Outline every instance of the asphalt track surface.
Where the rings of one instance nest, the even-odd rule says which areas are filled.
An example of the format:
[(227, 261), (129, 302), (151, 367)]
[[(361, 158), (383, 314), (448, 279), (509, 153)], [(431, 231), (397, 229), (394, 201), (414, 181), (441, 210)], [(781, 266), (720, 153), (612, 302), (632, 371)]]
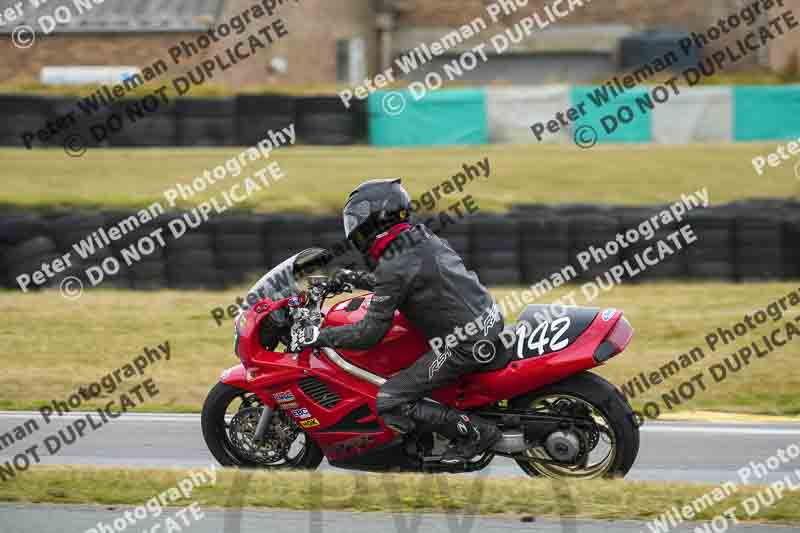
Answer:
[[(455, 533), (488, 532), (598, 533), (603, 532), (635, 533), (651, 531), (644, 522), (529, 519), (523, 522), (520, 517), (472, 517), (461, 515), (394, 515), (382, 513), (311, 512), (202, 509), (204, 518), (172, 531), (190, 531), (194, 533), (253, 533), (290, 531), (296, 533), (450, 532)], [(646, 424), (643, 428), (640, 455), (628, 478), (634, 480), (699, 482), (715, 484), (728, 480), (741, 482), (736, 472), (751, 461), (763, 461), (793, 443), (800, 443), (800, 424), (716, 424), (671, 422)], [(198, 415), (147, 414), (128, 413), (86, 436), (52, 456), (42, 453), (42, 464), (146, 467), (206, 467), (215, 462), (203, 443)], [(95, 533), (98, 522), (110, 523), (121, 516), (127, 507), (0, 504), (0, 533)], [(1, 463), (34, 444), (42, 445), (42, 441), (82, 415), (75, 413), (58, 418), (23, 440), (0, 451)], [(41, 422), (38, 413), (0, 412), (0, 433), (4, 433), (33, 418)], [(784, 533), (800, 531), (799, 526), (738, 525), (728, 530), (735, 533)], [(483, 475), (502, 477), (523, 475), (513, 461), (498, 457)], [(764, 484), (784, 478), (800, 467), (799, 458), (752, 482)], [(165, 531), (164, 519), (173, 514), (174, 508), (157, 519), (148, 519), (124, 530), (143, 533), (161, 521), (159, 533)], [(669, 533), (693, 533), (697, 524), (683, 524)], [(343, 472), (323, 463), (322, 470)]]
[[(698, 482), (716, 484), (725, 481), (739, 481), (738, 470), (748, 465), (750, 461), (763, 461), (793, 443), (800, 443), (800, 424), (720, 424), (663, 422), (651, 422), (641, 427), (641, 446), (638, 459), (627, 478), (633, 480)], [(64, 446), (54, 457), (42, 452), (42, 464), (115, 466), (130, 467), (200, 467), (215, 463), (202, 438), (199, 415), (149, 414), (127, 413), (69, 446)], [(75, 412), (53, 420), (25, 439), (0, 451), (0, 464), (34, 444), (43, 448), (42, 441), (81, 416)], [(32, 418), (42, 423), (38, 413), (0, 412), (0, 433), (4, 433)], [(507, 477), (524, 475), (516, 464), (507, 458), (496, 458), (485, 475)], [(800, 467), (799, 458), (759, 479), (751, 480), (757, 484), (766, 484), (782, 479)], [(322, 463), (322, 470), (345, 472)]]
[[(265, 511), (243, 511), (240, 518), (229, 511), (202, 509), (203, 517), (196, 521), (188, 517), (189, 524), (178, 521), (183, 531), (194, 533), (374, 533), (496, 533), (519, 532), (556, 533), (646, 533), (650, 530), (641, 522), (628, 521), (548, 520), (529, 517), (524, 522), (518, 517), (476, 517), (458, 514), (447, 515), (435, 514), (422, 515), (374, 513)], [(110, 523), (124, 512), (124, 507), (111, 509), (81, 506), (25, 505), (0, 505), (0, 524), (3, 533), (95, 533), (98, 522)], [(731, 533), (796, 533), (799, 528), (788, 526), (736, 525), (727, 530)], [(134, 532), (150, 531), (159, 521), (163, 524), (171, 513), (167, 512), (156, 519), (146, 519), (122, 530)], [(681, 524), (669, 533), (692, 533), (698, 524)], [(163, 533), (165, 529), (163, 525), (155, 533)]]

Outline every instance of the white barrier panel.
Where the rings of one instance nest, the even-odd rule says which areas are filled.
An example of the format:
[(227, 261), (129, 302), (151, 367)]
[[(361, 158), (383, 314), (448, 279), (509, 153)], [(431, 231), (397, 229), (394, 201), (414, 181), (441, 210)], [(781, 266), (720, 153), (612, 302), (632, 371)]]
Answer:
[(696, 142), (733, 142), (733, 91), (731, 87), (721, 86), (706, 87), (680, 88), (681, 93), (676, 96), (672, 95), (667, 103), (657, 106), (653, 111), (653, 141), (662, 144), (684, 144)]
[[(556, 86), (499, 88), (491, 87), (486, 88), (489, 126), (490, 143), (538, 143), (530, 128), (533, 123), (551, 121), (558, 112), (563, 112), (570, 107), (570, 93), (569, 86), (560, 85)], [(566, 129), (558, 134), (545, 135), (542, 142), (554, 143), (561, 142), (571, 142), (571, 129)]]
[(105, 67), (88, 66), (49, 66), (41, 68), (40, 79), (41, 83), (45, 85), (77, 85), (100, 84), (112, 84), (121, 83), (135, 74), (140, 74), (140, 68), (133, 66)]

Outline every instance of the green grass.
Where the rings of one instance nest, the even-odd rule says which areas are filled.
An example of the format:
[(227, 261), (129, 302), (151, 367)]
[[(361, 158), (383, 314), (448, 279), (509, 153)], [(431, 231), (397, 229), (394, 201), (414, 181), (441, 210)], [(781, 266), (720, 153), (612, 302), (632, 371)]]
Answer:
[[(214, 83), (204, 83), (203, 85), (192, 87), (186, 95), (178, 95), (174, 87), (169, 86), (164, 93), (171, 100), (178, 98), (218, 98), (234, 96), (238, 94), (276, 94), (296, 96), (336, 95), (339, 91), (349, 87), (344, 85), (330, 84), (294, 84), (272, 85), (252, 85), (234, 88)], [(0, 83), (0, 95), (39, 95), (80, 97), (89, 95), (98, 90), (101, 86), (96, 84), (80, 85), (43, 85), (37, 80), (33, 79), (21, 80)], [(126, 96), (130, 98), (142, 97), (152, 93), (163, 85), (157, 80), (153, 80), (131, 90)]]
[[(217, 469), (217, 483), (198, 486), (188, 498), (174, 503), (181, 506), (196, 500), (202, 506), (354, 511), (361, 512), (404, 512), (494, 515), (519, 515), (554, 518), (651, 520), (672, 507), (679, 508), (711, 492), (715, 487), (701, 484), (608, 481), (556, 484), (547, 480), (523, 478), (486, 478), (467, 476), (378, 475), (301, 472), (247, 473)], [(96, 504), (137, 506), (172, 487), (190, 474), (188, 470), (107, 469), (86, 467), (37, 467), (21, 474), (14, 480), (0, 483), (0, 501), (26, 503)], [(706, 521), (735, 506), (739, 520), (775, 523), (800, 523), (800, 492), (788, 492), (773, 505), (749, 518), (741, 502), (763, 489), (757, 487), (740, 487), (729, 496), (696, 516), (695, 521)]]
[[(489, 157), (492, 175), (488, 181), (474, 180), (463, 192), (474, 196), (481, 211), (503, 211), (515, 203), (531, 202), (562, 203), (582, 202), (637, 205), (676, 201), (681, 194), (707, 188), (713, 205), (750, 197), (799, 197), (800, 183), (794, 176), (792, 161), (758, 178), (750, 163), (753, 157), (773, 151), (778, 143), (760, 144), (669, 146), (612, 146), (581, 150), (574, 146), (492, 145), (466, 147), (405, 149), (296, 147), (272, 152), (284, 171), (287, 177), (252, 197), (242, 206), (260, 211), (339, 212), (350, 190), (367, 178), (400, 176), (414, 198), (460, 171), (462, 164)], [(47, 209), (59, 206), (118, 208), (141, 207), (160, 200), (166, 206), (162, 191), (179, 183), (184, 184), (241, 152), (242, 148), (207, 149), (91, 150), (81, 158), (70, 158), (61, 149), (0, 149), (0, 205)], [(230, 177), (183, 205), (196, 204), (227, 189), (234, 181)], [(442, 199), (436, 209), (444, 209), (461, 198), (457, 193)], [(248, 168), (252, 172), (261, 168), (261, 160)]]
[[(159, 362), (146, 372), (157, 383), (161, 393), (141, 408), (147, 411), (199, 411), (205, 396), (223, 369), (239, 363), (232, 351), (232, 324), (228, 320), (219, 328), (209, 315), (213, 307), (230, 305), (246, 288), (219, 292), (189, 291), (140, 292), (107, 290), (89, 291), (78, 302), (67, 301), (51, 291), (27, 295), (12, 291), (0, 292), (0, 335), (4, 345), (0, 353), (2, 397), (0, 409), (33, 409), (53, 399), (63, 399), (79, 387), (95, 381), (141, 353), (142, 348), (170, 340), (172, 360)], [(728, 327), (746, 315), (797, 288), (797, 284), (668, 284), (620, 287), (599, 297), (591, 306), (622, 308), (636, 331), (630, 347), (598, 372), (619, 386), (640, 372), (654, 370), (695, 346), (703, 344), (705, 335), (721, 326)], [(775, 415), (800, 415), (800, 373), (794, 372), (800, 352), (798, 338), (764, 359), (754, 359), (748, 367), (721, 383), (714, 383), (682, 407), (689, 410), (708, 410)], [(771, 324), (755, 331), (753, 336), (712, 353), (706, 348), (706, 357), (696, 368), (705, 368), (774, 328)], [(632, 403), (639, 409), (643, 400), (656, 400), (696, 372), (689, 368)], [(562, 287), (546, 297), (548, 301), (565, 295), (571, 288)], [(499, 300), (511, 289), (492, 290)], [(102, 406), (109, 400), (96, 400), (84, 406)], [(142, 380), (128, 380), (128, 387)], [(797, 308), (787, 318), (800, 314)], [(578, 297), (577, 304), (587, 304)]]

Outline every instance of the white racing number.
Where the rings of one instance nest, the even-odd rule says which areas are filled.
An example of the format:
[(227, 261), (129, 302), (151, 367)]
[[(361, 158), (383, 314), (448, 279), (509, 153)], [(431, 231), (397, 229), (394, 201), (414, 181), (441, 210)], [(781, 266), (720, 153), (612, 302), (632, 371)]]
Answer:
[(569, 317), (562, 317), (550, 322), (541, 322), (526, 338), (526, 324), (520, 324), (516, 331), (517, 339), (517, 357), (520, 359), (527, 357), (522, 353), (527, 341), (527, 352), (537, 352), (532, 356), (543, 356), (546, 352), (550, 353), (558, 351), (566, 347), (569, 343), (569, 339), (564, 337), (569, 327), (571, 322)]

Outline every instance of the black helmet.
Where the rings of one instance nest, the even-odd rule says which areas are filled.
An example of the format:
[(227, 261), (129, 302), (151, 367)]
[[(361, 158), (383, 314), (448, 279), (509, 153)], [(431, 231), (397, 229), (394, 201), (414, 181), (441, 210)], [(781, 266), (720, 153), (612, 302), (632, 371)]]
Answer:
[(378, 179), (365, 182), (360, 185), (351, 193), (343, 211), (344, 228), (346, 237), (352, 242), (359, 251), (366, 253), (377, 236), (399, 223), (407, 221), (410, 215), (410, 197), (401, 184), (401, 179)]

